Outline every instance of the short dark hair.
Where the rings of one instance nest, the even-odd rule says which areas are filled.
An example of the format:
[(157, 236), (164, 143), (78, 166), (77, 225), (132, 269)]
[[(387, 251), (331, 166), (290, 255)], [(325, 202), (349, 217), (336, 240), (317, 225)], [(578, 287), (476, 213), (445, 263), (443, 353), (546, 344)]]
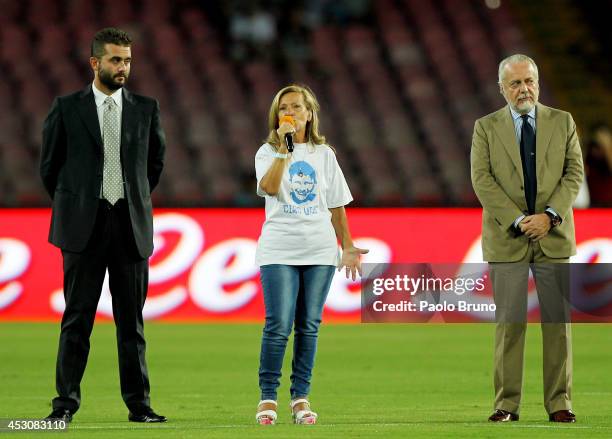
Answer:
[(113, 44), (123, 46), (131, 46), (132, 41), (128, 34), (120, 29), (109, 27), (101, 30), (96, 33), (92, 41), (91, 48), (91, 57), (101, 58), (105, 52), (105, 44)]

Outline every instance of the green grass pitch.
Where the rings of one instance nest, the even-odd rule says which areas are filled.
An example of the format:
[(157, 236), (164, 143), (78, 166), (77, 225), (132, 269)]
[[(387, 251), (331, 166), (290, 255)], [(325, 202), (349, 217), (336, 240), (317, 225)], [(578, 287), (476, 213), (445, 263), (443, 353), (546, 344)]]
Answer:
[[(311, 396), (313, 407), (320, 415), (316, 426), (292, 426), (288, 405), (290, 355), (287, 355), (279, 397), (279, 420), (276, 426), (259, 426), (254, 423), (254, 412), (258, 400), (257, 373), (261, 324), (173, 324), (147, 323), (146, 328), (153, 408), (170, 419), (168, 423), (148, 425), (127, 423), (127, 411), (120, 398), (114, 328), (113, 324), (97, 323), (92, 336), (90, 357), (82, 386), (82, 405), (67, 433), (17, 433), (10, 437), (153, 438), (364, 437), (488, 438), (493, 437), (612, 437), (612, 325), (574, 325), (574, 409), (579, 420), (574, 426), (548, 423), (542, 402), (541, 336), (538, 325), (530, 325), (528, 331), (521, 421), (496, 426), (485, 421), (492, 411), (493, 326), (489, 324), (405, 325), (322, 325)], [(50, 412), (50, 399), (54, 394), (54, 368), (60, 324), (2, 323), (0, 327), (0, 418), (42, 418)]]

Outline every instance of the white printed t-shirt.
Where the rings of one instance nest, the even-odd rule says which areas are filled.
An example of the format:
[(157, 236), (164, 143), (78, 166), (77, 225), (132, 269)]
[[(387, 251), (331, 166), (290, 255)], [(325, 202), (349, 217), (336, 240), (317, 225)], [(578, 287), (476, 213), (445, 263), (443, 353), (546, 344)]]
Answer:
[(255, 157), (255, 163), (257, 183), (257, 194), (265, 198), (265, 209), (266, 217), (258, 243), (255, 262), (260, 266), (270, 264), (299, 265), (339, 265), (340, 255), (337, 240), (331, 221), (331, 213), (328, 209), (344, 206), (353, 200), (350, 191), (337, 161), (334, 151), (328, 145), (295, 144), (293, 153), (287, 159), (278, 194), (271, 197), (260, 188), (260, 182), (274, 161), (274, 148), (266, 143), (260, 147)]

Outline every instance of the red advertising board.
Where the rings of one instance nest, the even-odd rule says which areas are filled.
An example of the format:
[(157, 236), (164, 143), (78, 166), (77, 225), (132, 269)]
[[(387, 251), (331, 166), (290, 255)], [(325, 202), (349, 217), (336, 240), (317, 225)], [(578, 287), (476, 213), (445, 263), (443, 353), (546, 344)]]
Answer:
[[(155, 251), (150, 261), (150, 289), (144, 312), (145, 318), (168, 321), (258, 321), (263, 319), (263, 305), (257, 267), (254, 263), (255, 250), (264, 215), (263, 209), (158, 209), (155, 214)], [(481, 262), (480, 239), (481, 209), (348, 209), (349, 220), (356, 245), (371, 249), (363, 261), (373, 263), (403, 263), (420, 262), (443, 263)], [(0, 209), (0, 320), (60, 320), (63, 309), (61, 252), (47, 242), (50, 211), (46, 209)], [(576, 211), (578, 253), (572, 260), (576, 262), (612, 262), (612, 209)], [(337, 272), (326, 305), (324, 318), (328, 321), (359, 321), (360, 300), (359, 283), (347, 280)], [(102, 318), (112, 318), (110, 293), (105, 283), (97, 314)]]

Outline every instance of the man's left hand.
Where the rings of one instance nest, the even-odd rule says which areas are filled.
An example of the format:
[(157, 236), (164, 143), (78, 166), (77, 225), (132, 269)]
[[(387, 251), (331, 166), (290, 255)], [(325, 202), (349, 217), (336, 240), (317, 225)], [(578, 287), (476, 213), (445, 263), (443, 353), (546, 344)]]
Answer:
[(535, 242), (540, 240), (547, 235), (551, 227), (550, 218), (545, 213), (528, 216), (520, 222), (519, 226), (522, 232), (530, 239)]

